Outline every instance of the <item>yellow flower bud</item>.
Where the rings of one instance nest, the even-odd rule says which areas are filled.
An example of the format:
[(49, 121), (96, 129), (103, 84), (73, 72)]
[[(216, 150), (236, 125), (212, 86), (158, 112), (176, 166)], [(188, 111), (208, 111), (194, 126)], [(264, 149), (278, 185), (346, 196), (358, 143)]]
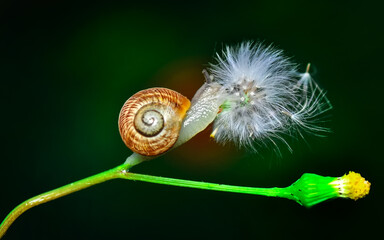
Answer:
[(349, 172), (349, 173), (345, 175), (330, 183), (332, 185), (339, 190), (340, 197), (349, 198), (355, 200), (356, 200), (365, 196), (369, 193), (371, 183), (364, 178), (358, 173), (356, 173), (352, 171)]

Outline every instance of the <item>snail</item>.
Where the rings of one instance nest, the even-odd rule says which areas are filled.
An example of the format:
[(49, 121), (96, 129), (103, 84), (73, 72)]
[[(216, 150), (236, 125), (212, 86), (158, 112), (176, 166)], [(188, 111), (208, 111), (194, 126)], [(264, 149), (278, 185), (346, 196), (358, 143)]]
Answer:
[[(140, 91), (128, 99), (121, 109), (118, 122), (120, 134), (125, 145), (135, 153), (141, 155), (143, 159), (151, 159), (165, 153), (171, 149), (181, 145), (198, 133), (205, 129), (215, 118), (218, 112), (221, 103), (217, 93), (221, 87), (217, 84), (213, 83), (208, 78), (205, 83), (196, 93), (191, 102), (183, 95), (175, 91), (165, 88), (152, 88)], [(137, 160), (137, 156), (131, 158)]]
[(179, 93), (169, 89), (163, 88), (152, 88), (140, 91), (127, 100), (120, 111), (119, 120), (119, 128), (120, 134), (126, 146), (134, 152), (144, 156), (150, 157), (157, 156), (166, 152), (174, 145), (178, 138), (182, 122), (190, 106), (190, 102), (186, 97)]

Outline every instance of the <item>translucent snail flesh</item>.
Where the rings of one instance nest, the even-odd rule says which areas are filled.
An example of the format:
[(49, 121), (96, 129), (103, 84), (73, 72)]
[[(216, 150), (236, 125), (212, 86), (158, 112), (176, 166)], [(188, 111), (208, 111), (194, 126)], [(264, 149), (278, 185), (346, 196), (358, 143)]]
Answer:
[(120, 134), (126, 146), (136, 153), (146, 156), (156, 156), (166, 152), (173, 147), (178, 138), (182, 122), (190, 105), (190, 101), (185, 97), (179, 93), (169, 89), (163, 88), (151, 88), (149, 89), (140, 91), (127, 100), (120, 111), (119, 120), (119, 128)]

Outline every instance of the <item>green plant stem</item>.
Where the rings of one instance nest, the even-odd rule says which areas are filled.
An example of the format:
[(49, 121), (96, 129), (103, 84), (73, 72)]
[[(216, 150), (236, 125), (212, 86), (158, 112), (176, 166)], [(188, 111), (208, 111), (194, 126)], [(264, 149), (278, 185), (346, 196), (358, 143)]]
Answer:
[(275, 187), (271, 188), (265, 188), (247, 187), (221, 184), (213, 183), (202, 182), (187, 180), (178, 179), (162, 177), (141, 174), (126, 172), (119, 176), (119, 178), (155, 183), (183, 187), (220, 191), (238, 193), (258, 195), (273, 197), (281, 197), (285, 198), (294, 199), (293, 198), (289, 190), (287, 192), (287, 188), (279, 188)]
[(44, 193), (31, 198), (27, 200), (20, 204), (11, 211), (3, 221), (0, 226), (0, 237), (1, 239), (7, 230), (11, 225), (20, 215), (26, 211), (31, 208), (50, 201), (81, 190), (103, 182), (113, 179), (118, 178), (120, 174), (118, 173), (123, 169), (129, 168), (129, 165), (122, 165), (112, 169), (89, 177), (72, 183), (50, 191)]
[(125, 163), (115, 168), (89, 177), (64, 186), (47, 192), (31, 198), (25, 201), (12, 210), (4, 220), (0, 226), (0, 238), (2, 238), (7, 230), (16, 219), (24, 212), (31, 208), (50, 201), (81, 190), (109, 180), (119, 178), (124, 179), (141, 181), (169, 185), (202, 189), (239, 193), (251, 194), (275, 197), (281, 197), (295, 200), (288, 188), (262, 188), (244, 187), (211, 183), (177, 179), (146, 175), (129, 172), (127, 171), (132, 165)]

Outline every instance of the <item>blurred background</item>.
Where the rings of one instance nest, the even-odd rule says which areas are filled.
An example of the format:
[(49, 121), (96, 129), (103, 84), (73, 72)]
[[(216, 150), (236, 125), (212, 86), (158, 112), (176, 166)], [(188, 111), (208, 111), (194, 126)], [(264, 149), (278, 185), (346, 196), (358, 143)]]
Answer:
[(0, 8), (1, 153), (0, 166), (0, 219), (4, 218), (13, 207), (30, 197), (119, 165), (131, 154), (120, 139), (117, 123), (120, 108), (129, 97), (140, 90), (152, 87), (166, 87), (178, 91), (191, 98), (204, 81), (201, 71), (225, 45), (237, 44), (245, 40), (264, 41), (284, 50), (305, 71), (306, 63), (311, 62), (315, 80), (326, 90), (333, 105), (331, 127), (333, 132), (326, 138), (306, 137), (307, 143), (303, 140), (289, 141), (293, 149), (292, 154), (281, 145), (283, 158), (277, 158), (266, 148), (256, 155), (230, 146), (220, 146), (209, 138), (210, 128), (183, 146), (153, 161), (144, 163), (134, 168), (134, 172), (217, 183), (264, 187), (282, 187), (290, 185), (304, 173), (309, 172), (329, 176), (340, 176), (351, 170), (359, 172), (372, 183), (371, 193), (364, 199), (357, 201), (338, 199), (307, 209), (290, 200), (182, 188), (138, 182), (114, 180), (34, 208), (24, 214), (12, 225), (4, 239), (159, 239), (163, 238), (194, 239), (314, 238), (318, 237), (349, 238), (381, 236), (384, 210), (381, 201), (383, 196), (382, 115), (383, 78), (381, 74), (384, 34), (380, 8), (369, 1), (300, 1), (207, 2), (203, 1), (183, 2), (165, 2), (53, 1), (0, 1)]

